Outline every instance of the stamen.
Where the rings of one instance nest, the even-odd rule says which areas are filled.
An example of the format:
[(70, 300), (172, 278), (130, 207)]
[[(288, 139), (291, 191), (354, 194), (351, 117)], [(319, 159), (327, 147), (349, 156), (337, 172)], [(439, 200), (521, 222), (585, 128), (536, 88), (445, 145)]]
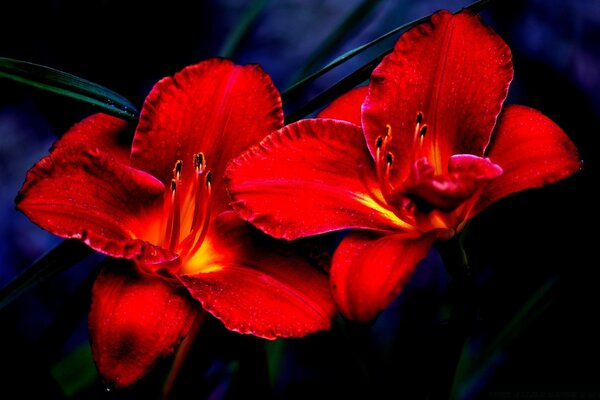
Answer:
[(393, 154), (387, 150), (388, 147), (392, 139), (392, 126), (386, 123), (386, 131), (385, 136), (378, 136), (375, 142), (376, 148), (376, 152), (375, 156), (377, 176), (382, 195), (386, 201), (389, 201), (393, 190), (389, 179), (391, 166), (393, 162)]
[(393, 163), (393, 155), (391, 152), (387, 152), (386, 155), (386, 163), (385, 178), (384, 183), (389, 189), (391, 194), (391, 191), (392, 193), (389, 177), (390, 177), (390, 173), (391, 167)]
[(195, 235), (195, 231), (197, 232), (198, 228), (199, 220), (202, 216), (201, 207), (202, 202), (201, 200), (204, 195), (204, 189), (201, 183), (202, 178), (201, 178), (204, 173), (205, 168), (206, 164), (206, 160), (204, 154), (200, 152), (193, 155), (193, 162), (196, 173), (194, 183), (194, 209), (193, 214), (192, 223), (190, 227), (190, 231)]
[(419, 133), (419, 134), (422, 139), (425, 135), (427, 131), (428, 127), (426, 124), (424, 125), (420, 128)]
[(171, 179), (171, 198), (166, 230), (165, 231), (165, 237), (163, 241), (163, 246), (169, 248), (170, 252), (174, 250), (179, 238), (180, 222), (180, 214), (179, 197), (177, 187), (177, 179)]
[[(206, 194), (203, 200), (203, 214), (201, 226), (201, 230), (198, 236), (194, 241), (194, 244), (190, 251), (190, 254), (193, 254), (198, 251), (206, 236), (208, 230), (210, 219), (210, 211), (212, 188), (212, 183), (211, 185), (213, 173), (209, 170), (206, 175), (205, 182), (205, 192)], [(195, 232), (191, 234), (195, 236)]]
[(422, 112), (418, 112), (416, 117), (416, 121), (414, 135), (414, 141), (416, 142), (419, 137), (419, 134), (423, 120), (424, 117)]

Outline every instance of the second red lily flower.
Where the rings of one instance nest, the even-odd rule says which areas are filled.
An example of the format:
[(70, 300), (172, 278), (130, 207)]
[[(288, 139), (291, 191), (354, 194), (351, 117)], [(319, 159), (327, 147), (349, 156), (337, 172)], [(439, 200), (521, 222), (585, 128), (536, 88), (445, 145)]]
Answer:
[(466, 11), (455, 14), (442, 11), (433, 15), (430, 21), (407, 31), (399, 40), (394, 49), (374, 71), (368, 87), (356, 89), (337, 100), (316, 119), (299, 121), (271, 135), (231, 164), (227, 174), (228, 188), (240, 215), (270, 235), (291, 239), (351, 228), (335, 252), (331, 272), (331, 285), (336, 302), (346, 317), (356, 320), (371, 320), (394, 299), (435, 240), (452, 238), (466, 222), (495, 201), (514, 192), (545, 185), (571, 175), (581, 167), (577, 149), (561, 129), (538, 111), (522, 106), (503, 106), (513, 74), (510, 49), (498, 35), (482, 23), (480, 17)]

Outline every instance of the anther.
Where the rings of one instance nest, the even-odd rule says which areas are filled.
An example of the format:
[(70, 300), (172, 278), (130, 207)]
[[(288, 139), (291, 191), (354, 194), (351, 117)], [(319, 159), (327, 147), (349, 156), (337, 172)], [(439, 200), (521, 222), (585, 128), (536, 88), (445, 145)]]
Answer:
[(386, 155), (386, 162), (388, 166), (388, 167), (392, 165), (393, 161), (393, 154), (391, 152), (387, 152)]
[(205, 158), (203, 153), (195, 153), (193, 157), (193, 163), (194, 167), (197, 172), (202, 172), (205, 166)]
[(386, 137), (391, 137), (392, 133), (392, 128), (390, 124), (386, 124)]
[(383, 144), (383, 137), (379, 136), (378, 136), (376, 140), (376, 147), (377, 149), (381, 149), (381, 148)]
[(419, 133), (419, 134), (421, 138), (424, 137), (427, 131), (427, 125), (424, 125), (420, 128)]
[(174, 192), (176, 191), (177, 183), (176, 179), (172, 179), (171, 182), (171, 191)]
[(212, 181), (212, 177), (213, 175), (211, 171), (208, 171), (208, 172), (205, 179), (206, 179), (206, 185), (209, 186), (211, 185)]
[(416, 118), (416, 124), (419, 125), (420, 125), (423, 120), (423, 114), (420, 112), (418, 112)]
[(173, 172), (174, 176), (178, 181), (180, 179), (182, 168), (183, 161), (181, 160), (177, 160), (177, 163), (176, 161), (175, 165)]

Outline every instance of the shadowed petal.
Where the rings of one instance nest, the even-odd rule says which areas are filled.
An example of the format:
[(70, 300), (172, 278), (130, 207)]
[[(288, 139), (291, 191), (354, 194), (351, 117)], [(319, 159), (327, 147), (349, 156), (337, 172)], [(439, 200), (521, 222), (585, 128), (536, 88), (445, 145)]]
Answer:
[(368, 86), (363, 86), (354, 89), (342, 95), (335, 100), (326, 108), (318, 114), (317, 118), (325, 118), (336, 119), (350, 122), (361, 127), (361, 108), (368, 91)]
[(193, 296), (200, 301), (205, 309), (223, 322), (228, 329), (269, 339), (280, 337), (298, 337), (329, 328), (334, 309), (327, 276), (316, 269), (288, 243), (270, 238), (239, 218), (234, 212), (225, 212), (214, 221), (208, 236), (198, 254), (184, 266), (182, 280)]
[(127, 121), (101, 113), (89, 116), (75, 125), (66, 132), (53, 146), (52, 150), (65, 146), (76, 145), (83, 145), (92, 150), (97, 149), (108, 154), (119, 162), (125, 164), (129, 164), (129, 160), (133, 135), (133, 131), (129, 129), (129, 125)]
[(411, 276), (418, 263), (425, 257), (435, 238), (435, 233), (424, 235), (415, 239), (408, 239), (399, 235), (388, 235), (382, 236), (372, 232), (362, 232), (358, 231), (351, 233), (343, 239), (334, 254), (331, 272), (331, 284), (334, 298), (343, 315), (350, 320), (361, 321), (367, 321), (376, 317), (400, 292)]
[(232, 204), (242, 217), (272, 236), (292, 239), (347, 228), (362, 228), (384, 230), (403, 228), (412, 229), (384, 205), (376, 176), (374, 163), (365, 145), (361, 130), (358, 126), (346, 122), (324, 119), (302, 120), (287, 126), (269, 136), (259, 144), (232, 162), (227, 173), (228, 189), (233, 200)]
[[(392, 177), (402, 181), (410, 169), (415, 146), (420, 146), (431, 164), (436, 166), (436, 173), (446, 172), (449, 157), (454, 154), (471, 154), (482, 156), (508, 90), (513, 74), (510, 49), (498, 35), (482, 23), (481, 18), (466, 11), (453, 15), (446, 11), (441, 11), (432, 15), (431, 22), (421, 24), (403, 34), (392, 51), (373, 72), (368, 95), (363, 106), (363, 127), (371, 153), (375, 155), (375, 144), (378, 137), (386, 134), (386, 123), (391, 126), (392, 139), (388, 148), (396, 157)], [(422, 135), (423, 144), (419, 144)]]
[(140, 115), (140, 121), (135, 134), (131, 159), (132, 166), (148, 172), (165, 183), (170, 182), (174, 165), (177, 160), (183, 160), (183, 181), (190, 179), (194, 170), (192, 162), (194, 153), (203, 152), (207, 161), (207, 168), (213, 172), (213, 204), (221, 210), (227, 207), (228, 199), (224, 188), (223, 175), (226, 163), (246, 149), (283, 125), (283, 114), (280, 97), (269, 76), (258, 65), (240, 66), (223, 59), (212, 59), (186, 68), (172, 77), (165, 78), (158, 82), (147, 97)]
[(17, 208), (21, 211), (33, 222), (57, 236), (82, 240), (95, 250), (114, 257), (134, 258), (139, 257), (149, 263), (162, 262), (175, 259), (175, 255), (141, 240), (145, 228), (140, 220), (158, 204), (162, 204), (164, 188), (161, 182), (144, 172), (130, 168), (98, 150), (91, 150), (79, 145), (63, 145), (41, 160), (27, 173), (26, 180), (16, 199)]
[(471, 217), (499, 199), (512, 193), (531, 188), (541, 187), (565, 178), (581, 169), (581, 163), (577, 149), (563, 130), (548, 118), (538, 111), (524, 106), (507, 106), (502, 112), (491, 143), (486, 152), (487, 157), (502, 168), (504, 172), (500, 177), (490, 182), (483, 190), (470, 216)]
[(200, 305), (192, 299), (182, 286), (177, 287), (160, 277), (139, 273), (133, 264), (121, 261), (111, 260), (111, 264), (107, 263), (94, 283), (91, 308), (89, 315), (89, 329), (93, 355), (98, 371), (106, 383), (117, 388), (125, 387), (133, 383), (148, 372), (157, 361), (171, 353), (188, 332), (195, 318), (201, 311)]

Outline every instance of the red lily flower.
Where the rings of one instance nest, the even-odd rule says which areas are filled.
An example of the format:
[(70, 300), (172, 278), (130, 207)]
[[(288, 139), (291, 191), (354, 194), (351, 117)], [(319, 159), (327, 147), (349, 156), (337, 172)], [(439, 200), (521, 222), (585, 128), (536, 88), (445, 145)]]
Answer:
[(428, 21), (404, 33), (393, 50), (374, 71), (368, 87), (355, 89), (334, 102), (315, 119), (300, 121), (272, 134), (232, 163), (227, 171), (228, 187), (234, 206), (242, 217), (272, 236), (292, 239), (342, 229), (353, 228), (336, 249), (332, 260), (331, 285), (335, 300), (346, 317), (355, 320), (371, 320), (394, 299), (435, 240), (449, 238), (462, 229), (466, 222), (492, 203), (511, 193), (548, 184), (571, 175), (581, 167), (577, 149), (559, 127), (539, 112), (523, 106), (503, 106), (513, 74), (510, 49), (498, 35), (482, 23), (480, 17), (466, 11), (455, 14), (440, 10)]
[(94, 284), (89, 324), (93, 355), (99, 371), (106, 382), (117, 387), (127, 386), (145, 374), (157, 360), (172, 352), (204, 309), (221, 320), (228, 329), (265, 338), (300, 336), (329, 328), (334, 309), (326, 275), (316, 270), (285, 242), (275, 241), (239, 218), (230, 208), (223, 177), (226, 163), (270, 132), (284, 126), (280, 96), (268, 75), (257, 66), (238, 66), (226, 60), (214, 59), (197, 64), (159, 82), (146, 99), (132, 143), (126, 141), (127, 123), (101, 113), (89, 117), (72, 128), (52, 147), (51, 152), (31, 169), (17, 198), (17, 207), (39, 226), (61, 237), (79, 239), (101, 253), (125, 260), (109, 259)]

